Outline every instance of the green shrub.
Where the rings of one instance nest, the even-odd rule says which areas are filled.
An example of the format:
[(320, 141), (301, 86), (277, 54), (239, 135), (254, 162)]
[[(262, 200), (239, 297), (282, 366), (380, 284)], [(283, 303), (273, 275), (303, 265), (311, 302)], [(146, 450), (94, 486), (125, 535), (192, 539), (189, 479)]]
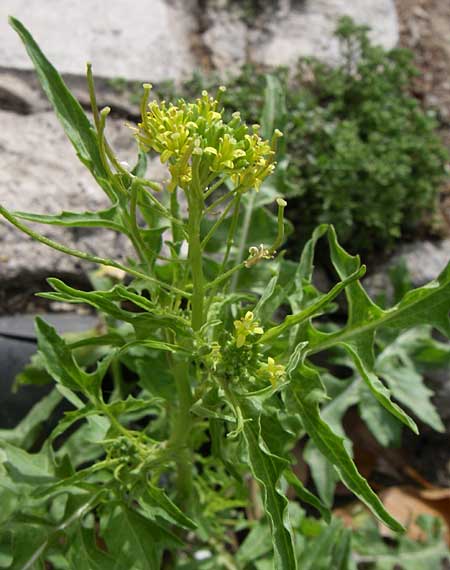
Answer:
[[(353, 249), (367, 250), (390, 245), (403, 235), (410, 235), (424, 216), (433, 212), (439, 187), (443, 180), (447, 155), (435, 131), (437, 124), (432, 115), (423, 111), (419, 103), (409, 92), (417, 71), (411, 63), (412, 53), (402, 49), (388, 51), (372, 45), (367, 36), (368, 28), (356, 25), (348, 18), (343, 18), (337, 30), (343, 61), (336, 69), (314, 60), (303, 60), (299, 66), (300, 90), (289, 95), (289, 123), (287, 131), (289, 159), (288, 178), (293, 185), (299, 185), (300, 196), (297, 203), (297, 220), (307, 234), (316, 223), (333, 221), (341, 240)], [(304, 81), (308, 73), (311, 79)]]

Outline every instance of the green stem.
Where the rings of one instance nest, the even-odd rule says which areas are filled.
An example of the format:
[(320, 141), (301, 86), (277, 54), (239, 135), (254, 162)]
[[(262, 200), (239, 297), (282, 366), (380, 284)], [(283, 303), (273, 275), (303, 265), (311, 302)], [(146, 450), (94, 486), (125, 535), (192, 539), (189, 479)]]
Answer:
[[(102, 127), (102, 119), (100, 114), (98, 108), (95, 90), (95, 86), (92, 71), (92, 64), (87, 62), (87, 81), (91, 107), (96, 128), (99, 136), (103, 138), (103, 142), (105, 153), (115, 167), (118, 172), (129, 175), (129, 173), (120, 163), (117, 159), (111, 147), (104, 137), (103, 133), (104, 125)], [(99, 139), (99, 143), (102, 144), (102, 143)]]
[(184, 509), (188, 509), (193, 487), (192, 482), (192, 461), (188, 444), (192, 428), (192, 419), (190, 411), (192, 404), (192, 394), (189, 381), (188, 366), (187, 362), (183, 360), (175, 361), (175, 363), (172, 358), (173, 371), (179, 403), (177, 412), (174, 419), (171, 436), (169, 442), (169, 446), (174, 448), (176, 453), (177, 475), (177, 488), (178, 502)]
[(244, 265), (240, 264), (225, 272), (232, 246), (234, 242), (234, 237), (239, 217), (241, 194), (238, 192), (231, 203), (234, 204), (234, 209), (227, 238), (226, 250), (222, 262), (218, 277), (212, 282), (208, 284), (205, 289), (212, 289), (207, 305), (206, 312), (208, 312), (216, 293), (216, 287), (227, 280)]
[[(245, 210), (242, 232), (236, 261), (239, 265), (243, 259), (252, 217), (254, 200), (255, 200), (255, 193), (254, 191), (250, 193), (247, 206)], [(239, 272), (236, 272), (233, 277), (231, 284), (231, 291), (234, 292), (236, 288), (238, 281)]]
[(113, 379), (113, 383), (114, 387), (110, 400), (112, 402), (119, 400), (125, 399), (124, 383), (121, 364), (119, 358), (114, 358), (111, 364), (111, 371)]
[(214, 191), (224, 184), (228, 177), (228, 174), (223, 176), (215, 183), (209, 188), (207, 190), (204, 195), (204, 199), (206, 200)]
[(131, 240), (132, 240), (134, 247), (142, 263), (146, 265), (150, 271), (153, 261), (152, 256), (153, 255), (148, 253), (147, 248), (142, 238), (137, 221), (137, 206), (138, 194), (140, 189), (139, 184), (133, 181), (130, 188), (130, 215), (126, 217), (129, 220)]
[(235, 193), (235, 189), (224, 194), (214, 202), (206, 208), (205, 213), (206, 214), (208, 214), (221, 204), (230, 197), (232, 197)]
[(221, 268), (221, 272), (223, 272), (227, 265), (232, 246), (234, 242), (234, 237), (239, 217), (241, 197), (241, 194), (237, 193), (235, 200), (235, 207), (229, 231), (227, 238), (226, 250), (222, 261)]
[[(171, 215), (170, 211), (163, 206), (152, 193), (147, 190), (145, 187), (150, 185), (145, 184), (145, 180), (137, 178), (133, 178), (137, 183), (141, 184), (145, 191), (146, 191), (146, 195), (155, 207), (158, 212), (167, 219), (173, 224), (176, 225), (181, 226), (181, 232), (185, 235), (185, 230), (183, 221), (175, 218)], [(141, 208), (145, 206), (142, 202), (138, 202), (138, 204)]]
[(235, 200), (231, 200), (215, 223), (213, 225), (201, 243), (201, 248), (204, 249), (207, 244), (218, 228), (224, 220), (229, 212), (233, 206)]
[(245, 266), (245, 262), (243, 262), (235, 266), (226, 272), (220, 275), (213, 281), (209, 283), (205, 286), (205, 290), (213, 289), (230, 278), (230, 277)]
[(203, 213), (204, 204), (198, 171), (198, 157), (194, 157), (192, 169), (193, 173), (192, 183), (188, 195), (188, 205), (189, 209), (188, 226), (188, 231), (189, 251), (188, 255), (191, 266), (192, 280), (193, 290), (191, 299), (192, 319), (192, 327), (194, 331), (199, 330), (203, 324), (204, 320), (204, 282), (202, 252), (200, 237), (200, 226)]

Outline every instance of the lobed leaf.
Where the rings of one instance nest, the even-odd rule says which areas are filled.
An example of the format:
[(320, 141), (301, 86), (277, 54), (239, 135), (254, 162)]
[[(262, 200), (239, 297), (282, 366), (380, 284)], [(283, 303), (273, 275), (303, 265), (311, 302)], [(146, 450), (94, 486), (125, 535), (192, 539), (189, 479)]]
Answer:
[(330, 427), (320, 416), (317, 394), (323, 392), (323, 386), (317, 371), (303, 364), (297, 372), (290, 385), (290, 393), (294, 399), (303, 424), (306, 431), (319, 450), (335, 467), (342, 481), (361, 501), (365, 503), (374, 514), (391, 529), (400, 533), (404, 529), (385, 509), (376, 494), (372, 491), (367, 482), (359, 473), (345, 447), (343, 438), (334, 433)]

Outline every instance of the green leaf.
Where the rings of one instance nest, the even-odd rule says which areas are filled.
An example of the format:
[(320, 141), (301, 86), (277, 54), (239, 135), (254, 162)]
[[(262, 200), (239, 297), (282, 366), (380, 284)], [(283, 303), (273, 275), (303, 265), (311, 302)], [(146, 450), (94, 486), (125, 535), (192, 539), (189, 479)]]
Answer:
[(295, 376), (287, 389), (294, 400), (306, 431), (319, 450), (335, 467), (342, 481), (361, 501), (365, 503), (374, 514), (391, 529), (400, 533), (404, 529), (384, 508), (376, 494), (372, 491), (367, 482), (359, 473), (345, 447), (343, 438), (334, 433), (330, 427), (320, 416), (317, 395), (323, 393), (323, 386), (317, 371), (303, 364)]
[(64, 211), (56, 215), (47, 215), (24, 212), (14, 212), (14, 216), (18, 218), (37, 223), (67, 227), (100, 227), (105, 228), (119, 232), (127, 233), (121, 222), (117, 204), (109, 209), (93, 212), (70, 212)]
[(90, 530), (79, 526), (75, 534), (70, 541), (70, 549), (67, 558), (72, 567), (78, 570), (110, 570), (119, 569), (118, 561), (106, 552), (99, 550), (95, 543), (95, 539), (94, 530)]
[[(371, 359), (369, 355), (372, 346), (364, 346), (363, 339), (359, 338), (357, 343), (358, 347), (356, 350), (352, 345), (345, 343), (342, 344), (353, 360), (358, 371), (373, 395), (384, 408), (408, 427), (417, 435), (418, 431), (416, 423), (395, 403), (391, 399), (391, 393), (378, 378), (376, 374), (369, 369), (369, 363)], [(370, 342), (374, 342), (372, 338)]]
[(422, 570), (425, 568), (434, 569), (438, 569), (442, 567), (442, 561), (449, 558), (449, 554), (448, 549), (443, 541), (438, 543), (423, 547), (419, 549), (412, 549), (407, 552), (397, 552), (394, 554), (381, 554), (373, 556), (373, 560), (375, 563), (375, 570), (396, 570), (400, 567), (406, 570)]
[(51, 483), (55, 480), (55, 469), (52, 454), (49, 446), (45, 446), (39, 453), (29, 453), (15, 446), (5, 442), (1, 442), (1, 447), (6, 456), (6, 460), (5, 465), (11, 478), (15, 481), (35, 485)]
[(110, 551), (115, 557), (125, 557), (130, 567), (142, 570), (154, 570), (160, 568), (162, 550), (166, 547), (180, 546), (180, 542), (161, 527), (125, 505), (114, 508), (103, 535)]
[(259, 521), (259, 524), (257, 524), (252, 528), (237, 552), (237, 560), (243, 564), (251, 563), (270, 552), (271, 533), (267, 522), (263, 521)]
[[(49, 299), (72, 303), (85, 303), (119, 320), (132, 324), (139, 337), (147, 338), (151, 330), (166, 327), (177, 330), (187, 327), (187, 322), (183, 318), (164, 312), (153, 303), (143, 296), (134, 293), (122, 285), (118, 285), (107, 291), (84, 291), (68, 286), (60, 280), (55, 278), (49, 278), (47, 282), (55, 289), (56, 293), (41, 293), (40, 296)], [(121, 308), (119, 303), (124, 300), (130, 301), (143, 310), (143, 312), (132, 312)]]
[(386, 382), (395, 398), (410, 409), (416, 417), (437, 431), (441, 432), (445, 432), (445, 427), (437, 412), (435, 407), (430, 400), (433, 395), (433, 391), (427, 388), (422, 377), (417, 371), (406, 355), (399, 350), (398, 344), (394, 343), (377, 357), (376, 368), (378, 373)]
[(318, 241), (328, 230), (329, 226), (325, 224), (322, 224), (315, 229), (311, 237), (305, 245), (302, 251), (301, 256), (296, 269), (292, 286), (292, 290), (289, 297), (293, 312), (298, 312), (304, 308), (303, 299), (304, 298), (305, 284), (311, 284), (313, 275), (314, 265), (314, 255), (316, 246)]
[(81, 420), (98, 414), (98, 410), (91, 404), (88, 404), (82, 408), (73, 411), (65, 412), (64, 417), (60, 420), (55, 428), (51, 434), (50, 438), (53, 440), (63, 433), (76, 422)]
[[(346, 283), (345, 292), (348, 303), (348, 319), (346, 327), (337, 333), (322, 333), (314, 329), (311, 323), (311, 318), (307, 321), (306, 336), (309, 340), (309, 353), (318, 352), (316, 345), (330, 347), (338, 343), (345, 348), (353, 360), (360, 374), (373, 394), (384, 407), (414, 431), (418, 431), (414, 421), (396, 404), (391, 399), (389, 391), (376, 376), (373, 370), (374, 358), (373, 350), (375, 330), (371, 325), (382, 318), (384, 311), (371, 301), (357, 279), (361, 267), (359, 258), (350, 255), (344, 251), (338, 243), (334, 229), (331, 225), (328, 229), (328, 238), (332, 261), (342, 282)], [(279, 327), (286, 328), (289, 320), (297, 315), (287, 317)], [(296, 317), (302, 321), (306, 321), (300, 317), (309, 310), (305, 310)], [(278, 330), (274, 332), (268, 331), (264, 336), (276, 334)], [(337, 285), (326, 295), (330, 296)], [(320, 298), (311, 306), (320, 303)], [(348, 334), (356, 330), (358, 334)]]
[(43, 357), (46, 369), (51, 376), (58, 382), (71, 390), (80, 391), (90, 394), (97, 398), (100, 396), (101, 383), (108, 369), (110, 362), (115, 353), (108, 354), (103, 360), (99, 362), (95, 371), (91, 373), (84, 372), (77, 363), (65, 340), (58, 335), (55, 329), (37, 316), (36, 321), (36, 327), (39, 350)]
[(299, 566), (304, 570), (327, 570), (330, 568), (336, 569), (336, 566), (332, 565), (332, 552), (339, 540), (342, 530), (342, 523), (336, 519), (333, 519), (330, 525), (325, 528), (318, 537), (311, 541), (306, 542), (306, 548), (302, 553), (299, 560)]
[[(373, 350), (371, 341), (376, 330), (383, 327), (401, 330), (425, 324), (432, 325), (446, 336), (450, 336), (450, 322), (449, 318), (450, 302), (450, 263), (436, 279), (422, 287), (409, 291), (400, 302), (390, 309), (384, 311), (370, 300), (360, 283), (354, 283), (345, 290), (351, 305), (349, 309), (349, 320), (344, 328), (334, 333), (311, 334), (310, 343), (310, 355), (344, 342), (348, 345), (363, 345), (364, 361), (373, 360)], [(343, 279), (353, 272), (359, 263), (359, 259), (348, 254), (338, 245), (334, 230), (330, 227), (329, 240), (333, 263), (339, 275)]]
[(21, 523), (19, 528), (11, 527), (12, 535), (12, 548), (13, 560), (12, 565), (8, 567), (8, 570), (43, 570), (44, 568), (41, 556), (43, 555), (48, 544), (48, 534), (46, 529), (37, 525), (25, 524)]
[(325, 307), (329, 305), (331, 301), (337, 297), (342, 291), (364, 275), (365, 271), (365, 267), (359, 267), (340, 282), (335, 285), (328, 293), (318, 296), (315, 300), (300, 312), (287, 316), (282, 323), (269, 329), (258, 341), (262, 343), (265, 343), (280, 335), (290, 328), (311, 320), (314, 317), (320, 315)]
[(108, 195), (113, 195), (108, 179), (108, 175), (103, 165), (99, 150), (97, 136), (81, 106), (69, 90), (59, 74), (47, 59), (28, 31), (19, 20), (10, 16), (9, 21), (13, 29), (17, 32), (25, 46), (29, 56), (33, 63), (43, 89), (54, 108), (55, 112), (75, 150), (80, 160), (85, 164)]
[[(342, 424), (343, 417), (347, 410), (358, 401), (358, 389), (359, 381), (351, 381), (347, 384), (342, 380), (338, 380), (330, 375), (322, 377), (327, 380), (327, 391), (331, 391), (331, 388), (337, 385), (339, 392), (333, 394), (333, 398), (325, 403), (322, 408), (321, 413), (322, 419), (336, 434), (344, 439), (344, 444), (350, 452), (351, 443), (346, 437)], [(336, 484), (339, 478), (332, 464), (318, 449), (312, 440), (308, 440), (305, 448), (304, 457), (310, 468), (313, 479), (319, 495), (327, 506), (332, 506)]]
[(297, 564), (293, 542), (292, 532), (288, 517), (287, 509), (288, 501), (279, 488), (279, 480), (287, 465), (287, 461), (271, 453), (264, 441), (261, 431), (260, 418), (254, 406), (247, 401), (242, 404), (244, 419), (243, 433), (250, 466), (253, 475), (260, 485), (262, 490), (264, 508), (271, 525), (272, 537), (275, 559), (275, 570), (296, 570)]
[(147, 154), (141, 150), (140, 150), (138, 154), (138, 158), (136, 163), (131, 172), (131, 173), (137, 177), (142, 178), (146, 175), (148, 161), (147, 158)]
[(333, 505), (334, 497), (337, 484), (339, 480), (339, 476), (333, 465), (321, 451), (317, 447), (310, 438), (305, 447), (304, 454), (304, 458), (310, 469), (312, 478), (318, 494), (322, 502), (330, 509)]
[(138, 500), (145, 514), (149, 515), (152, 520), (155, 520), (155, 517), (159, 516), (166, 519), (171, 523), (175, 523), (181, 527), (188, 529), (195, 530), (197, 527), (196, 523), (182, 512), (162, 489), (148, 482), (145, 487), (144, 495)]
[(276, 76), (269, 74), (266, 77), (266, 87), (264, 95), (264, 106), (261, 119), (261, 134), (266, 139), (270, 139), (272, 136), (275, 129), (283, 130), (286, 119), (286, 103), (284, 90), (282, 84)]
[(31, 448), (40, 432), (40, 429), (43, 423), (47, 422), (58, 404), (61, 402), (62, 398), (58, 391), (55, 389), (33, 406), (33, 407), (23, 420), (13, 429), (8, 430), (4, 429), (0, 430), (0, 439), (9, 443), (27, 450)]
[(378, 402), (364, 383), (359, 386), (359, 396), (358, 409), (361, 417), (367, 425), (372, 433), (382, 446), (387, 447), (397, 447), (400, 445), (402, 424), (383, 407)]
[(255, 317), (263, 324), (270, 320), (276, 310), (282, 303), (286, 295), (284, 289), (278, 285), (279, 275), (275, 275), (269, 282), (261, 297), (253, 310)]
[(327, 522), (329, 522), (331, 517), (330, 512), (314, 494), (310, 492), (290, 469), (284, 470), (284, 477), (288, 484), (292, 486), (300, 500), (309, 504), (319, 511), (323, 519)]

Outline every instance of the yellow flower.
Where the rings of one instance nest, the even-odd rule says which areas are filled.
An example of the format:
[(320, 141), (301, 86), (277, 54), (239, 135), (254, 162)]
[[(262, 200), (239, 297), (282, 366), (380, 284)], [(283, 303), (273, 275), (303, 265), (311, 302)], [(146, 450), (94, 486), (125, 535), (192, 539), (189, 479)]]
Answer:
[(134, 131), (141, 148), (147, 152), (153, 150), (159, 154), (161, 162), (168, 164), (172, 179), (168, 187), (170, 192), (178, 186), (187, 190), (192, 180), (192, 159), (195, 154), (199, 163), (196, 170), (201, 178), (200, 183), (206, 185), (211, 183), (211, 176), (229, 175), (241, 193), (252, 188), (258, 189), (262, 182), (274, 170), (274, 146), (259, 136), (257, 125), (250, 129), (241, 119), (239, 113), (234, 113), (230, 121), (224, 122), (223, 111), (219, 109), (219, 100), (209, 96), (206, 91), (202, 92), (202, 96), (193, 103), (188, 103), (181, 99), (175, 105), (164, 102), (148, 101), (151, 85), (146, 85), (142, 108), (142, 120)]
[(276, 364), (275, 360), (269, 356), (268, 359), (267, 364), (263, 364), (261, 368), (264, 374), (267, 375), (274, 389), (276, 387), (280, 379), (284, 376), (285, 372), (285, 366), (280, 364)]
[(236, 344), (238, 348), (242, 347), (245, 343), (248, 336), (252, 334), (256, 334), (260, 335), (264, 333), (263, 329), (260, 325), (259, 322), (254, 320), (254, 314), (249, 310), (244, 317), (239, 320), (234, 321)]

